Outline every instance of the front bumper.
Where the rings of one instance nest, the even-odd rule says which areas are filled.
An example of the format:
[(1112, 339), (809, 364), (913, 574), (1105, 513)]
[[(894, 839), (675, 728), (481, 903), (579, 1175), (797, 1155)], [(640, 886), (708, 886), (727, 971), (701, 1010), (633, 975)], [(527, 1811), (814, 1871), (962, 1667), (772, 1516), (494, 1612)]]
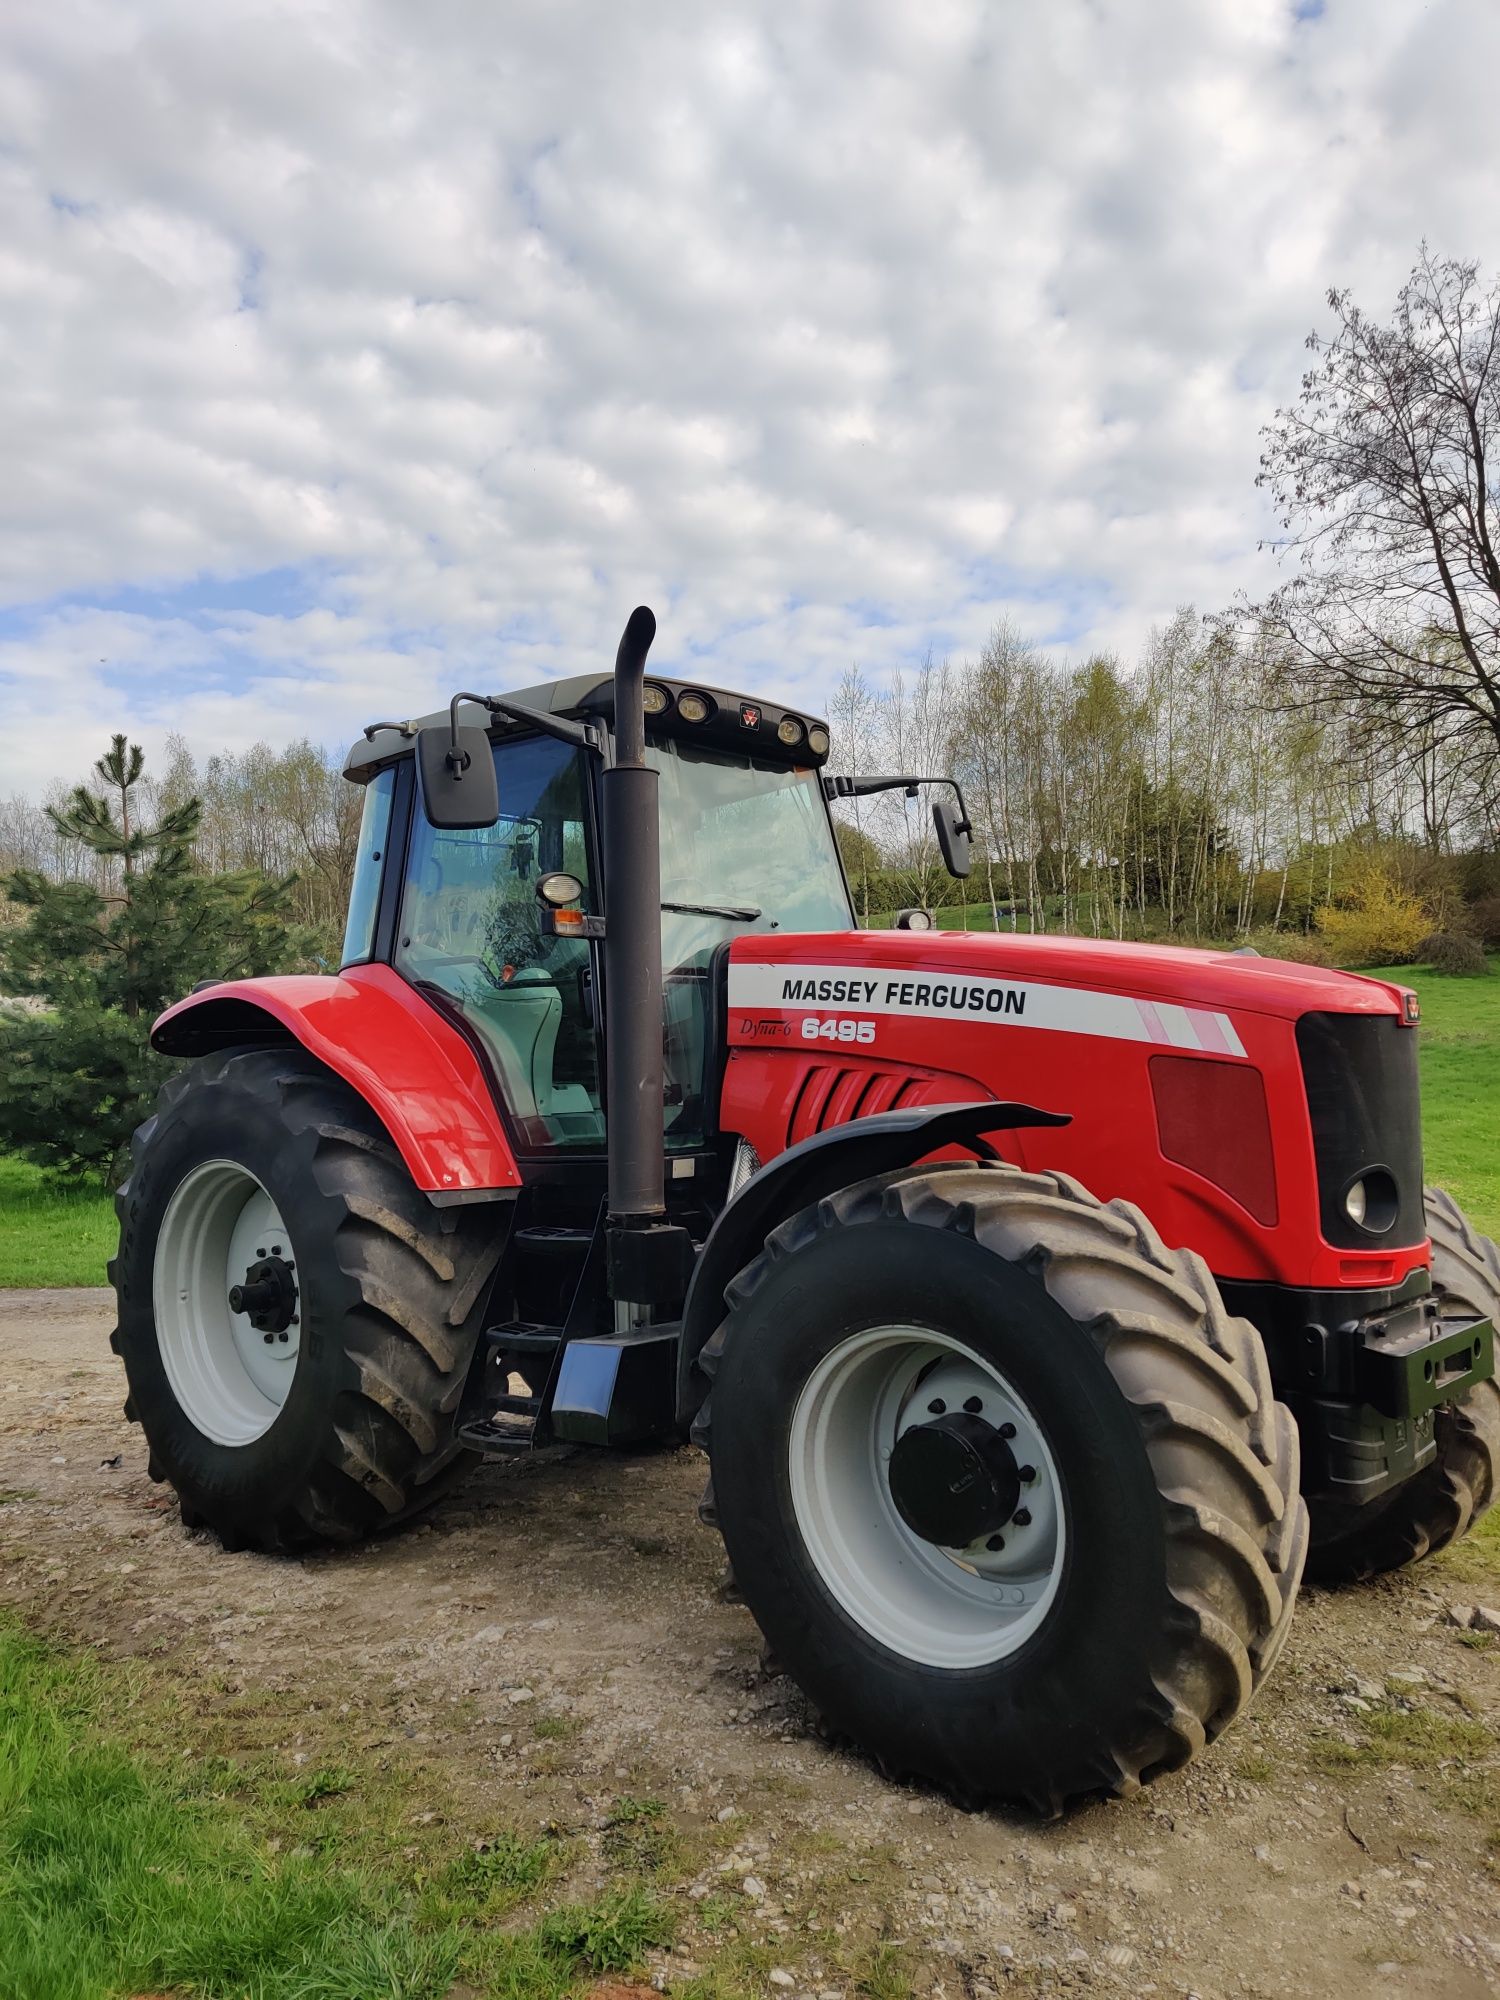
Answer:
[[(1334, 1295), (1267, 1286), (1222, 1285), (1228, 1304), (1257, 1323), (1265, 1340), (1275, 1389), (1297, 1417), (1302, 1443), (1302, 1489), (1307, 1496), (1358, 1505), (1377, 1498), (1422, 1469), (1435, 1455), (1440, 1411), (1495, 1374), (1495, 1329), (1490, 1320), (1441, 1315), (1441, 1300), (1427, 1289), (1427, 1272), (1420, 1271), (1399, 1292), (1345, 1300)], [(1344, 1317), (1351, 1305), (1358, 1316)]]

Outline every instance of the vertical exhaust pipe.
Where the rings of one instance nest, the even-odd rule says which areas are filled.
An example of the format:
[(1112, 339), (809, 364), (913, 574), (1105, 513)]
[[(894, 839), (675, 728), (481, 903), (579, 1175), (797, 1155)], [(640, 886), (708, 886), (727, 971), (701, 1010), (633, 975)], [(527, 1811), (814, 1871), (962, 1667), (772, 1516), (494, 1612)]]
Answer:
[(663, 982), (661, 940), (658, 774), (645, 763), (644, 670), (657, 625), (651, 609), (641, 606), (632, 611), (619, 644), (614, 673), (614, 761), (601, 775), (606, 914), (605, 952), (608, 1157), (608, 1216), (611, 1240), (611, 1293), (617, 1298), (644, 1300), (651, 1294), (643, 1272), (620, 1240), (622, 1233), (648, 1229), (664, 1220), (663, 1063)]

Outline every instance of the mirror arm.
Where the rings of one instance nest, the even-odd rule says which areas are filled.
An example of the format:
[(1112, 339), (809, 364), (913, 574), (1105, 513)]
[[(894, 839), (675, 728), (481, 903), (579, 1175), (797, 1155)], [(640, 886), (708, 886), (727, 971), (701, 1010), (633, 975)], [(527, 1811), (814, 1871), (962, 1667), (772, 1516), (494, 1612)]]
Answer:
[(580, 723), (552, 715), (503, 698), (460, 691), (450, 701), (450, 726), (452, 746), (448, 754), (448, 762), (457, 774), (462, 768), (453, 761), (460, 754), (457, 750), (458, 708), (460, 703), (467, 701), (485, 709), (491, 714), (522, 722), (549, 736), (602, 756), (605, 749), (605, 734), (596, 722)]
[(903, 790), (914, 797), (918, 786), (925, 784), (951, 786), (956, 796), (960, 820), (956, 830), (961, 833), (972, 834), (973, 828), (959, 782), (951, 776), (921, 776), (906, 774), (875, 774), (865, 777), (858, 777), (837, 774), (825, 775), (822, 781), (826, 799), (831, 801), (838, 798), (861, 797), (884, 791)]
[(449, 704), (450, 722), (450, 746), (445, 760), (456, 781), (461, 779), (470, 762), (468, 754), (460, 749), (459, 742), (458, 708), (461, 702), (468, 701), (487, 708), (489, 704), (485, 697), (469, 693), (456, 693)]

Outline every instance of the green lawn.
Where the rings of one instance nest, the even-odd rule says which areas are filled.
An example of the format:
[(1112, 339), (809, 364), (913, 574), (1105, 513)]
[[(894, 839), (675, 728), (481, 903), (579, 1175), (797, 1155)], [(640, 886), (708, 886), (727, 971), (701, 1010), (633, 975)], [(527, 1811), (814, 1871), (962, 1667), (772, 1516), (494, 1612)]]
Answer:
[(59, 1193), (46, 1188), (40, 1170), (18, 1159), (0, 1157), (0, 1288), (105, 1285), (105, 1264), (114, 1251), (118, 1230), (111, 1197), (97, 1192)]
[(465, 1840), (434, 1811), (414, 1817), (411, 1780), (370, 1762), (298, 1771), (282, 1755), (193, 1756), (182, 1744), (182, 1721), (144, 1672), (53, 1650), (0, 1621), (0, 1994), (33, 2000), (96, 2000), (167, 1992), (250, 2000), (442, 2000), (456, 1989), (504, 2000), (559, 2000), (594, 1976), (636, 1971), (647, 1949), (670, 1943), (677, 1917), (642, 1867), (627, 1864), (586, 1904), (564, 1902), (553, 1885), (569, 1858), (564, 1840), (492, 1828), (482, 1847)]
[[(1428, 1178), (1449, 1188), (1482, 1231), (1500, 1236), (1500, 959), (1488, 979), (1452, 978), (1419, 967), (1393, 968), (1379, 975), (1415, 988), (1422, 1000), (1421, 1055)], [(117, 1228), (110, 1198), (94, 1193), (58, 1194), (47, 1191), (37, 1168), (0, 1157), (0, 1287), (104, 1285), (106, 1260), (113, 1252)]]

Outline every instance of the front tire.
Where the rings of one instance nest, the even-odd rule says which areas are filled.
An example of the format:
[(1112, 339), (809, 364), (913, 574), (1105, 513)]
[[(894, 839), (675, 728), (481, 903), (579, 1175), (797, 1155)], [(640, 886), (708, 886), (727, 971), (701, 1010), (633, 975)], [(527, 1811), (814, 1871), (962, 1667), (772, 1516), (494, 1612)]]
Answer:
[[(1049, 1814), (1083, 1794), (1126, 1791), (1186, 1762), (1234, 1720), (1274, 1662), (1288, 1630), (1306, 1546), (1295, 1424), (1273, 1397), (1259, 1335), (1227, 1312), (1201, 1259), (1167, 1251), (1138, 1210), (1099, 1202), (1064, 1176), (957, 1164), (886, 1176), (852, 1186), (788, 1220), (729, 1290), (730, 1316), (703, 1352), (714, 1388), (698, 1432), (710, 1445), (713, 1505), (739, 1589), (778, 1657), (837, 1731), (869, 1750), (892, 1775), (930, 1780), (964, 1803), (1016, 1799)], [(1029, 1472), (1003, 1526), (955, 1549), (933, 1539), (948, 1506), (942, 1480), (909, 1490), (914, 1453), (899, 1443), (911, 1428), (953, 1428), (953, 1400), (1027, 1460), (1017, 1468), (976, 1432), (997, 1484)], [(914, 1506), (938, 1510), (913, 1534)]]
[[(1313, 1503), (1309, 1575), (1329, 1585), (1362, 1580), (1409, 1565), (1447, 1547), (1463, 1536), (1490, 1507), (1500, 1483), (1500, 1387), (1492, 1378), (1474, 1386), (1460, 1401), (1442, 1406), (1435, 1413), (1436, 1453), (1426, 1466), (1391, 1493), (1358, 1509), (1332, 1501)], [(1445, 1313), (1490, 1318), (1500, 1329), (1500, 1246), (1477, 1232), (1448, 1192), (1430, 1187), (1425, 1190), (1426, 1220), (1432, 1247), (1432, 1287), (1444, 1299)]]
[[(392, 1142), (362, 1099), (304, 1051), (256, 1049), (208, 1056), (171, 1079), (131, 1144), (131, 1173), (115, 1198), (122, 1234), (110, 1271), (120, 1310), (112, 1344), (124, 1363), (129, 1389), (125, 1413), (145, 1429), (151, 1476), (174, 1485), (186, 1525), (211, 1527), (228, 1547), (279, 1550), (359, 1539), (430, 1504), (469, 1459), (454, 1437), (454, 1420), (503, 1238), (488, 1205), (436, 1208), (415, 1186)], [(236, 1280), (247, 1284), (237, 1312), (225, 1300)]]

